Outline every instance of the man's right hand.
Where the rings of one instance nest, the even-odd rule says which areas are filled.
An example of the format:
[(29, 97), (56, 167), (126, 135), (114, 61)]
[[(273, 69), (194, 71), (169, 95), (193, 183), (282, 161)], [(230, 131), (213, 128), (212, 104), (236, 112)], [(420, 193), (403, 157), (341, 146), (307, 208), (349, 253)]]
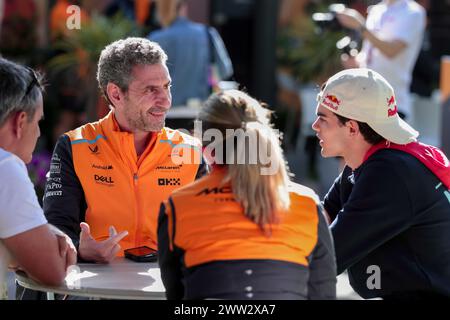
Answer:
[(128, 235), (128, 231), (123, 231), (118, 234), (113, 226), (110, 227), (110, 236), (107, 240), (101, 241), (96, 241), (92, 236), (90, 232), (90, 228), (88, 224), (84, 222), (80, 223), (81, 231), (80, 236), (79, 253), (80, 257), (86, 260), (93, 261), (101, 263), (108, 263), (112, 261), (121, 248), (119, 243), (124, 237)]

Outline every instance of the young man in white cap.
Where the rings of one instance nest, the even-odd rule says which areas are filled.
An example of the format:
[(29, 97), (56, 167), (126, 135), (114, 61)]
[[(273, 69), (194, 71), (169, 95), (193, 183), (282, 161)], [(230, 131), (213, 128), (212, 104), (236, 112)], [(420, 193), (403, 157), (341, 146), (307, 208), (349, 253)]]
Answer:
[(339, 72), (329, 79), (318, 96), (317, 119), (312, 126), (320, 141), (322, 157), (343, 157), (346, 166), (322, 202), (330, 218), (336, 253), (338, 274), (348, 269), (350, 284), (363, 298), (405, 299), (450, 297), (450, 170), (448, 158), (438, 149), (417, 142), (418, 133), (399, 117), (393, 88), (381, 75), (370, 69), (350, 69)]

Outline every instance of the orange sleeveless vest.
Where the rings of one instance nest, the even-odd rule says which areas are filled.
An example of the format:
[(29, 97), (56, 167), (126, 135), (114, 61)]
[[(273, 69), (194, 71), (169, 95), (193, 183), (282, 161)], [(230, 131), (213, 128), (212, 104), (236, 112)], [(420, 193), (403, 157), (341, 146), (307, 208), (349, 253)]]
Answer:
[[(289, 210), (280, 214), (282, 222), (272, 225), (272, 237), (266, 237), (255, 223), (246, 217), (241, 206), (234, 199), (230, 183), (222, 184), (226, 172), (225, 169), (214, 169), (212, 173), (193, 183), (174, 192), (171, 197), (174, 208), (166, 201), (166, 213), (168, 217), (168, 225), (169, 239), (173, 239), (173, 244), (185, 251), (184, 261), (187, 268), (216, 260), (262, 259), (287, 261), (308, 266), (308, 258), (317, 243), (318, 231), (318, 209), (319, 199), (312, 190), (294, 183), (290, 186), (290, 196), (291, 204)], [(175, 221), (171, 213), (172, 208), (175, 212)], [(175, 237), (173, 237), (173, 227), (175, 222)]]

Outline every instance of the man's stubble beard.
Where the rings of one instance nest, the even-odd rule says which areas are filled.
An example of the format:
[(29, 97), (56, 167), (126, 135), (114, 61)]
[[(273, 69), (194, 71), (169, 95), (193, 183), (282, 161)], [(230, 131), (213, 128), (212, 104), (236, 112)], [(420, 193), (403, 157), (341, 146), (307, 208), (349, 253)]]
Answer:
[[(156, 122), (156, 121), (151, 122), (150, 120), (152, 116), (150, 115), (146, 116), (141, 113), (139, 113), (139, 119), (135, 120), (133, 124), (134, 128), (145, 132), (158, 132), (162, 130), (162, 129), (165, 125), (165, 118), (161, 121)], [(145, 112), (148, 113), (148, 111)]]
[(133, 113), (129, 111), (131, 111), (129, 105), (125, 110), (125, 116), (130, 126), (133, 131), (137, 130), (145, 132), (160, 132), (165, 125), (165, 116), (162, 121), (156, 122), (157, 121), (151, 122), (152, 117), (149, 113), (150, 108), (146, 111), (138, 110), (137, 114), (137, 118), (135, 118)]

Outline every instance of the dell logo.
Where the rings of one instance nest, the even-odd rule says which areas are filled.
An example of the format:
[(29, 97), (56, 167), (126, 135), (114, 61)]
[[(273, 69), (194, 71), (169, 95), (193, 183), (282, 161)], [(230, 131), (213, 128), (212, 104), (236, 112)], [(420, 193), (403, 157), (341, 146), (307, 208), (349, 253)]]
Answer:
[(100, 182), (105, 183), (112, 184), (115, 182), (112, 179), (112, 177), (101, 176), (99, 175), (94, 175), (94, 178), (96, 182)]

